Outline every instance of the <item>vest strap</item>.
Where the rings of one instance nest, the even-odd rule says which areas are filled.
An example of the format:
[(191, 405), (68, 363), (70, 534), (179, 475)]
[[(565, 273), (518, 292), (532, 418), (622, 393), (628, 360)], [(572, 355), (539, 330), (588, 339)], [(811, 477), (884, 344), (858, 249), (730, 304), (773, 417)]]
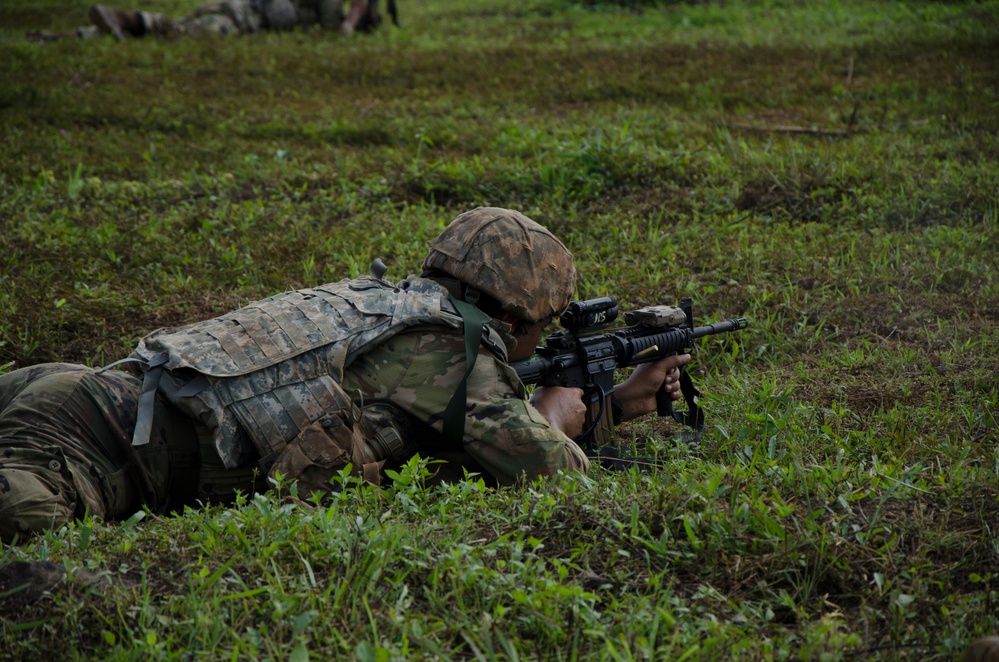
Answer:
[(133, 434), (132, 443), (133, 448), (143, 446), (150, 442), (153, 422), (155, 397), (164, 366), (167, 362), (169, 357), (165, 354), (161, 354), (143, 366), (144, 373), (142, 389), (138, 402), (136, 422)]
[(474, 367), (477, 358), (484, 327), (483, 321), (477, 309), (473, 306), (456, 298), (452, 298), (452, 302), (461, 316), (463, 323), (466, 354), (466, 372), (451, 399), (444, 413), (443, 435), (446, 441), (454, 446), (459, 446), (463, 442), (465, 422), (465, 410), (467, 402), (467, 380)]

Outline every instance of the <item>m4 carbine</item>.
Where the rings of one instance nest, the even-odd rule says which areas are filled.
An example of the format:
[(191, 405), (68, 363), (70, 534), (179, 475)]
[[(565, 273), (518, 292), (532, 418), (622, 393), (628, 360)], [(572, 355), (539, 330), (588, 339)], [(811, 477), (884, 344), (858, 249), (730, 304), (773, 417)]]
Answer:
[[(688, 298), (681, 299), (679, 307), (662, 305), (648, 307), (624, 314), (626, 328), (608, 329), (618, 316), (617, 300), (614, 296), (601, 298), (571, 303), (559, 321), (564, 330), (548, 336), (532, 358), (511, 363), (524, 385), (575, 387), (582, 389), (589, 408), (586, 429), (577, 440), (591, 446), (606, 445), (619, 415), (615, 415), (613, 397), (615, 370), (658, 360), (668, 356), (689, 351), (697, 338), (747, 328), (748, 319), (738, 318), (697, 327), (693, 326), (692, 301)], [(681, 390), (687, 405), (686, 411), (675, 410), (671, 399), (663, 388), (657, 395), (657, 413), (661, 416), (671, 416), (680, 423), (699, 431), (704, 426), (704, 415), (696, 400), (699, 394), (685, 369), (681, 368)]]

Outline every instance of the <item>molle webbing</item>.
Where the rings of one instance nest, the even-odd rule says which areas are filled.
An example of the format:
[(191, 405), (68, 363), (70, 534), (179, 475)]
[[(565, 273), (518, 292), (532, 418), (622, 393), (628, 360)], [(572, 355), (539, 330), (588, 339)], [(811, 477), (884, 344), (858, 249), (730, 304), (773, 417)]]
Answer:
[(248, 373), (271, 365), (301, 353), (341, 340), (346, 332), (359, 327), (364, 330), (387, 320), (367, 319), (337, 295), (320, 296), (313, 291), (305, 290), (263, 300), (224, 316), (178, 329), (168, 329), (156, 332), (142, 341), (145, 347), (154, 351), (161, 347), (171, 354), (169, 368), (190, 367), (209, 375), (230, 377)]
[[(300, 431), (315, 421), (338, 411), (350, 412), (348, 418), (355, 422), (361, 414), (339, 384), (326, 374), (314, 378), (277, 387), (268, 392), (258, 394), (250, 398), (230, 403), (233, 413), (263, 455), (262, 464), (266, 465), (286, 444), (297, 436)], [(241, 377), (230, 380), (219, 380), (220, 391), (224, 389), (226, 382), (240, 381)], [(291, 359), (290, 363), (297, 363), (299, 359)]]
[(462, 324), (445, 291), (431, 283), (418, 283), (422, 288), (408, 291), (369, 277), (276, 295), (217, 318), (187, 326), (156, 331), (142, 340), (133, 356), (152, 364), (163, 363), (164, 382), (190, 385), (176, 390), (160, 386), (169, 401), (212, 429), (217, 450), (227, 466), (238, 466), (239, 447), (238, 431), (241, 427), (264, 459), (279, 453), (305, 426), (352, 404), (339, 386), (344, 370), (358, 355), (404, 330), (415, 326), (457, 328)]

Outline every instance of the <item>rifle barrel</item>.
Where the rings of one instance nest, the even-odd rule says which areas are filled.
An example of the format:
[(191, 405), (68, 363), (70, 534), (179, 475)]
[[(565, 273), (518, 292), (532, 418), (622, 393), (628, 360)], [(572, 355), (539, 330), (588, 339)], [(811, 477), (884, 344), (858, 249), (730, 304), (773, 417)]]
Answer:
[(749, 327), (749, 321), (745, 318), (735, 318), (718, 323), (695, 327), (692, 332), (692, 338), (698, 338), (709, 335), (734, 331)]

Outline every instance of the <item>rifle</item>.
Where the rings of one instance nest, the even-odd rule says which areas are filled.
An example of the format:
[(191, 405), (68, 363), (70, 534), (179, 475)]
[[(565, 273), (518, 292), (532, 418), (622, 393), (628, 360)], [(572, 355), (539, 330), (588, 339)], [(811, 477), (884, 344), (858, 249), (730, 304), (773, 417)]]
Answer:
[[(682, 298), (679, 307), (661, 305), (642, 308), (624, 315), (626, 328), (607, 329), (618, 317), (617, 298), (610, 296), (571, 303), (559, 320), (563, 330), (548, 336), (532, 358), (511, 363), (524, 385), (576, 387), (582, 389), (588, 406), (587, 426), (577, 440), (590, 446), (608, 444), (616, 417), (613, 413), (614, 374), (616, 369), (638, 365), (690, 350), (697, 338), (720, 333), (732, 332), (750, 326), (745, 317), (697, 327), (693, 325), (692, 299)], [(704, 427), (704, 413), (695, 400), (700, 395), (685, 369), (681, 368), (680, 385), (687, 407), (686, 411), (676, 410), (664, 388), (656, 395), (658, 416), (671, 416), (678, 422), (699, 431)]]

